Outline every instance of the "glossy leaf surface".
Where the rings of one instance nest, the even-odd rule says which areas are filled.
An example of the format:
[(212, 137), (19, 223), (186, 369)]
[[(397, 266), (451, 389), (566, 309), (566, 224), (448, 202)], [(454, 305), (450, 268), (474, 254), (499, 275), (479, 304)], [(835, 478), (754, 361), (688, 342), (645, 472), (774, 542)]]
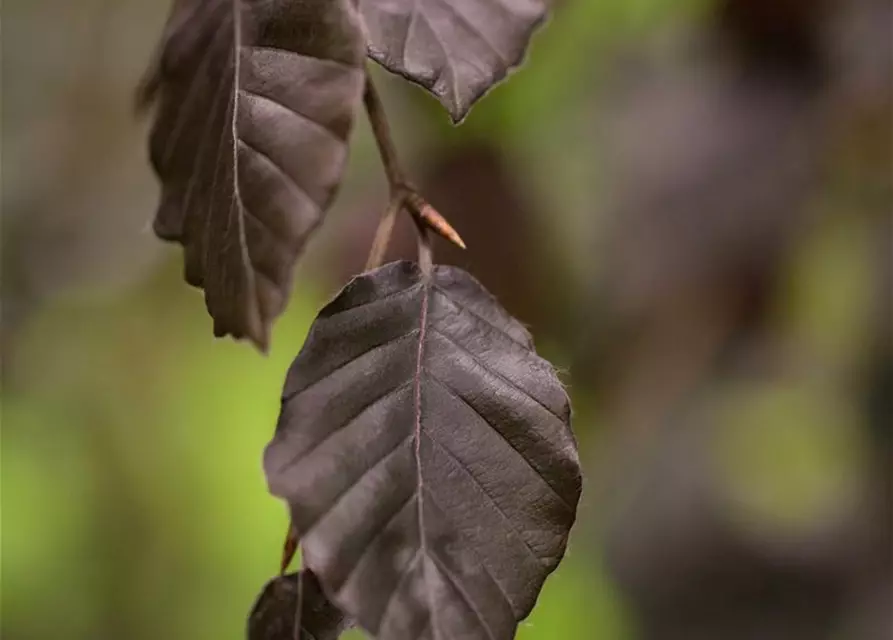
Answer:
[(426, 638), (511, 639), (519, 621), (529, 614), (545, 579), (563, 556), (582, 486), (575, 441), (569, 426), (569, 400), (551, 365), (535, 354), (530, 336), (466, 271), (438, 265), (427, 278), (414, 263), (396, 262), (355, 278), (317, 317), (303, 348), (288, 373), (277, 431), (265, 454), (264, 464), (271, 492), (289, 502), (293, 523), (302, 537), (305, 564), (314, 571), (335, 603), (375, 637), (396, 640)]

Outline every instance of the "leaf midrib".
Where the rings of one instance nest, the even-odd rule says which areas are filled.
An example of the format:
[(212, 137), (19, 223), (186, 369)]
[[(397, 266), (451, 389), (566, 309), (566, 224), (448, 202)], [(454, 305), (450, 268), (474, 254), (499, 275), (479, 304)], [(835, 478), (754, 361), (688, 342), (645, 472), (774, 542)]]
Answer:
[(249, 299), (254, 301), (253, 308), (248, 311), (249, 316), (247, 320), (250, 332), (254, 320), (258, 322), (262, 337), (265, 333), (259, 289), (249, 251), (245, 229), (245, 210), (240, 191), (240, 181), (238, 161), (239, 137), (238, 127), (240, 83), (241, 71), (242, 23), (241, 0), (232, 0), (233, 20), (233, 66), (232, 97), (233, 105), (231, 118), (233, 178), (233, 196), (236, 204), (238, 237), (243, 269), (245, 273)]
[[(421, 455), (422, 414), (421, 395), (424, 349), (428, 320), (428, 310), (431, 286), (430, 275), (422, 274), (422, 297), (420, 305), (420, 315), (416, 363), (414, 373), (414, 412), (413, 437), (414, 456), (417, 475), (416, 485), (417, 501), (417, 524), (419, 532), (419, 541), (420, 549), (423, 559), (429, 556), (427, 544), (424, 514), (424, 493), (425, 489)], [(422, 575), (435, 640), (438, 635), (438, 626), (435, 617), (436, 609), (433, 598), (433, 589), (428, 576), (428, 563), (422, 561)]]
[[(436, 556), (429, 551), (427, 543), (427, 532), (424, 522), (424, 500), (426, 495), (436, 504), (433, 493), (425, 486), (421, 455), (421, 439), (423, 434), (439, 448), (445, 448), (433, 436), (422, 429), (421, 387), (424, 376), (433, 377), (424, 367), (425, 344), (429, 327), (428, 315), (431, 293), (435, 288), (431, 274), (422, 274), (422, 298), (420, 306), (420, 315), (416, 366), (414, 372), (414, 426), (413, 433), (415, 462), (417, 471), (417, 479), (416, 488), (417, 524), (419, 532), (419, 547), (418, 552), (422, 558), (422, 577), (428, 601), (429, 621), (434, 633), (434, 640), (438, 640), (439, 628), (436, 618), (437, 609), (433, 597), (434, 590), (428, 578), (429, 564), (423, 560), (429, 559), (437, 568), (441, 575), (451, 583), (476, 617), (481, 628), (490, 640), (497, 640), (486, 618), (477, 607), (462, 583)], [(480, 483), (460, 461), (448, 452), (449, 457), (459, 464), (481, 490), (501, 516), (506, 519), (511, 529), (517, 533), (515, 527)], [(484, 563), (484, 570), (497, 587), (514, 614), (514, 607), (500, 583)], [(523, 544), (539, 564), (539, 560), (522, 536), (518, 534)]]

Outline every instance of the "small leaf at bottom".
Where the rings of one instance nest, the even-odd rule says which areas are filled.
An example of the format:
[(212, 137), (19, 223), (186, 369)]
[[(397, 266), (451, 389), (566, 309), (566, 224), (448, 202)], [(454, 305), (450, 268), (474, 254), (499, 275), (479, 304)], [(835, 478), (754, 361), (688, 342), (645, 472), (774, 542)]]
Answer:
[(337, 640), (342, 633), (353, 626), (340, 610), (327, 600), (315, 576), (307, 570), (279, 577), (268, 582), (258, 599), (250, 615), (248, 625), (248, 640), (295, 640), (295, 626), (299, 575), (302, 583), (301, 640)]

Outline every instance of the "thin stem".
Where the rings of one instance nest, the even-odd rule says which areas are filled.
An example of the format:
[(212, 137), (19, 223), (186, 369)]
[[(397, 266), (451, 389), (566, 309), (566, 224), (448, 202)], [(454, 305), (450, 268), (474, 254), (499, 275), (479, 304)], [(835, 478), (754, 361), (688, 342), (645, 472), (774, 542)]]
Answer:
[(418, 228), (418, 263), (423, 275), (428, 278), (431, 274), (433, 266), (433, 259), (430, 232), (427, 228)]
[(389, 125), (382, 102), (370, 76), (367, 74), (364, 93), (364, 104), (378, 148), (392, 195), (406, 185), (406, 179), (398, 159), (396, 149), (392, 139)]
[(378, 267), (382, 262), (394, 228), (398, 212), (404, 208), (411, 215), (419, 233), (420, 250), (419, 258), (424, 270), (423, 260), (427, 260), (429, 272), (432, 261), (429, 228), (464, 250), (465, 245), (460, 236), (444, 218), (428, 203), (423, 199), (409, 183), (399, 162), (382, 102), (370, 76), (367, 73), (364, 92), (364, 104), (376, 142), (388, 182), (390, 201), (381, 218), (366, 265), (366, 271)]
[(374, 269), (381, 265), (389, 243), (396, 220), (397, 215), (403, 207), (404, 197), (392, 197), (379, 223), (368, 259), (365, 268), (366, 271)]

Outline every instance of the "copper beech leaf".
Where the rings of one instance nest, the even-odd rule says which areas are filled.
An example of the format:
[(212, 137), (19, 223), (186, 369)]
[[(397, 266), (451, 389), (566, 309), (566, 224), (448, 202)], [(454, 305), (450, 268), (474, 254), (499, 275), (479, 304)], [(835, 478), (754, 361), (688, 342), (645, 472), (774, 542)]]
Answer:
[(150, 137), (150, 157), (163, 189), (153, 228), (158, 236), (184, 246), (186, 281), (203, 289), (216, 334), (251, 339), (260, 349), (267, 349), (272, 321), (284, 310), (291, 289), (293, 266), (310, 233), (317, 227), (341, 180), (347, 152), (347, 142), (364, 85), (364, 43), (360, 18), (352, 0), (176, 0), (155, 62), (146, 77), (139, 97), (142, 105), (155, 105), (155, 118)]
[[(336, 607), (328, 601), (315, 576), (309, 570), (278, 577), (268, 582), (255, 604), (248, 619), (248, 640), (337, 640), (342, 633), (353, 626), (352, 622)], [(301, 636), (295, 634), (296, 619), (300, 618)], [(299, 580), (300, 590), (301, 612), (297, 615)]]
[(461, 121), (474, 103), (521, 62), (532, 34), (545, 18), (549, 7), (549, 0), (359, 0), (359, 6), (367, 27), (369, 56), (387, 69), (420, 85), (437, 97), (456, 122)]
[(471, 275), (455, 267), (438, 266), (426, 277), (415, 263), (396, 262), (355, 278), (318, 316), (301, 351), (288, 372), (276, 433), (265, 451), (264, 465), (271, 493), (287, 501), (303, 547), (303, 563), (315, 573), (332, 602), (376, 638), (387, 640), (441, 639), (500, 640), (513, 638), (518, 622), (530, 613), (544, 581), (562, 559), (582, 488), (576, 444), (569, 425), (570, 402), (551, 365), (535, 354), (530, 336)]

